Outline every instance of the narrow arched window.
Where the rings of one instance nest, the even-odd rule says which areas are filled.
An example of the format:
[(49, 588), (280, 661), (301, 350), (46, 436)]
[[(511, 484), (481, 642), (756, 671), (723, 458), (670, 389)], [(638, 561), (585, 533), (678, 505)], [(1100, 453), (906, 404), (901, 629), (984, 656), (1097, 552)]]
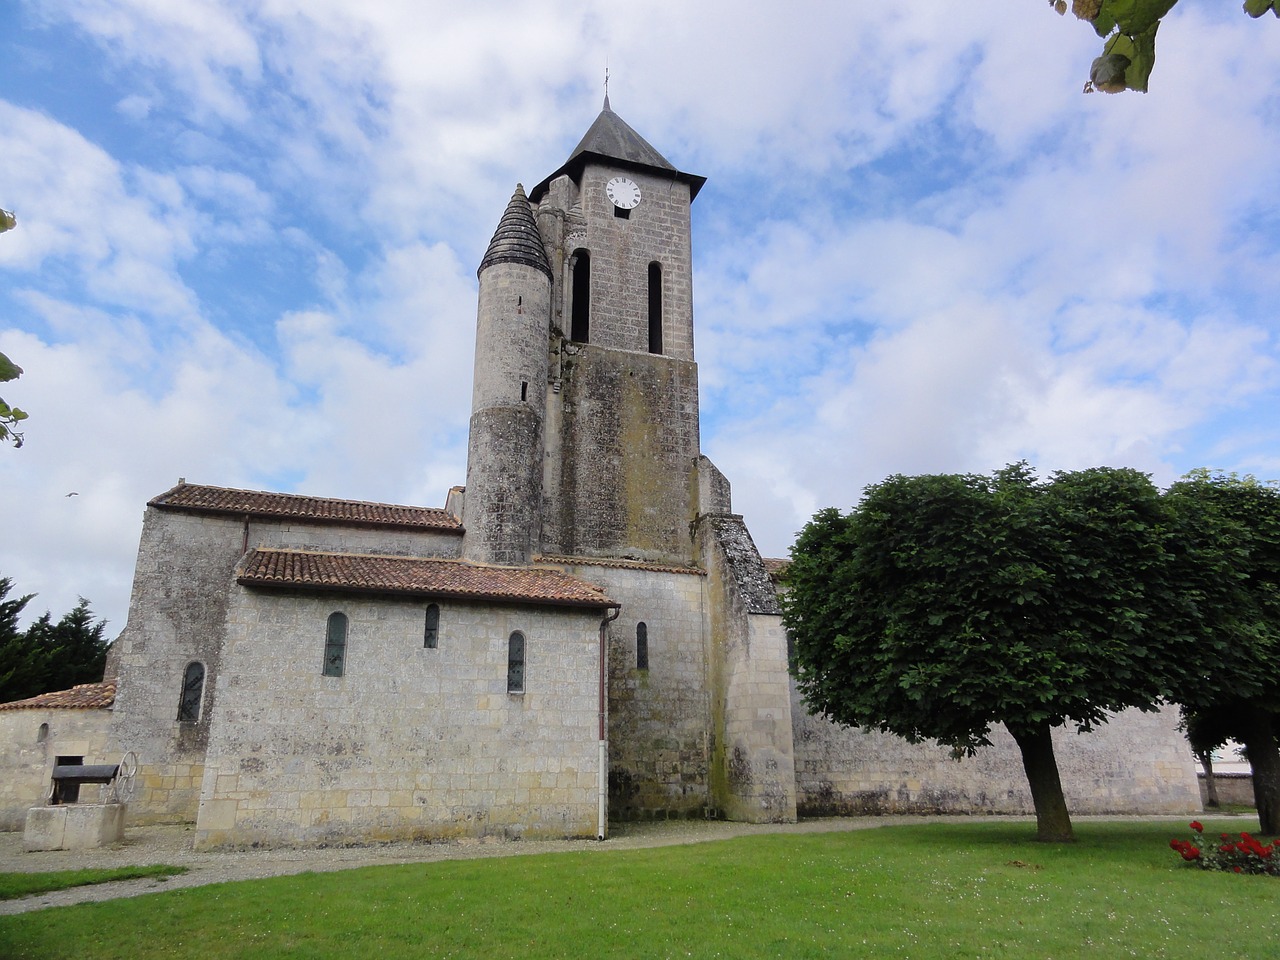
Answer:
[(648, 317), (649, 353), (654, 354), (662, 354), (663, 350), (662, 323), (662, 269), (660, 264), (656, 262), (650, 262), (648, 270)]
[(328, 617), (323, 670), (323, 676), (339, 677), (343, 676), (344, 671), (348, 626), (348, 617), (340, 612), (334, 612)]
[(585, 343), (589, 342), (590, 314), (590, 256), (587, 250), (578, 250), (571, 259), (572, 284), (571, 289), (571, 314), (570, 339), (576, 342)]
[(425, 615), (424, 640), (424, 648), (433, 649), (438, 647), (439, 618), (440, 614), (439, 606), (433, 603), (426, 608)]
[(526, 648), (525, 637), (518, 630), (510, 635), (508, 643), (508, 668), (507, 687), (508, 693), (523, 693), (525, 688), (525, 668)]
[(636, 657), (637, 669), (644, 670), (648, 670), (649, 666), (649, 657), (647, 631), (647, 625), (643, 622), (638, 622), (636, 629)]
[(49, 732), (49, 724), (46, 722), (40, 724), (37, 735), (37, 743), (43, 743), (47, 741)]
[(194, 661), (188, 664), (185, 671), (177, 719), (184, 722), (193, 722), (199, 720), (205, 675), (205, 668), (200, 662)]

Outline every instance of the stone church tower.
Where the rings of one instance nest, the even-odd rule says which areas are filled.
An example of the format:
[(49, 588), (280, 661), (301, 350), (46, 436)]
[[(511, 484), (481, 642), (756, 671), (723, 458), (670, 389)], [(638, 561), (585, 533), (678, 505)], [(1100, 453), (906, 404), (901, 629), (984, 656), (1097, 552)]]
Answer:
[(705, 179), (679, 171), (608, 107), (604, 108), (565, 164), (525, 195), (518, 186), (479, 268), (480, 296), (465, 515), (469, 559), (526, 563), (533, 554), (627, 559), (688, 565), (697, 561), (689, 531), (698, 514), (698, 384), (693, 350), (690, 206)]
[(729, 484), (699, 449), (699, 407), (692, 304), (691, 205), (705, 179), (677, 169), (611, 109), (607, 96), (602, 110), (564, 164), (526, 193), (518, 185), (478, 269), (480, 289), (471, 434), (464, 504), (464, 557), (475, 562), (547, 565), (601, 586), (622, 608), (607, 632), (609, 809), (612, 817), (726, 815), (750, 820), (794, 819), (796, 806), (785, 641), (769, 574), (740, 517), (731, 513)]

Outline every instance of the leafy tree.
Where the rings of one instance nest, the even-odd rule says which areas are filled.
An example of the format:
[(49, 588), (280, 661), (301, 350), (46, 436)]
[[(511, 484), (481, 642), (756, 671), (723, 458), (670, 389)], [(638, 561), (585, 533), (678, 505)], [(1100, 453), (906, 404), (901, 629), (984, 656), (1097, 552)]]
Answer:
[(1217, 791), (1212, 759), (1213, 753), (1230, 739), (1230, 735), (1220, 728), (1211, 714), (1189, 710), (1184, 706), (1182, 710), (1182, 726), (1196, 758), (1201, 765), (1204, 773), (1207, 798), (1205, 805), (1214, 809), (1221, 807)]
[(1178, 523), (1178, 577), (1193, 617), (1187, 628), (1199, 641), (1175, 694), (1183, 709), (1193, 746), (1214, 748), (1229, 738), (1243, 743), (1252, 768), (1254, 792), (1262, 833), (1280, 834), (1280, 703), (1276, 696), (1276, 677), (1280, 675), (1280, 489), (1252, 478), (1212, 474), (1199, 469), (1172, 486), (1165, 496)]
[(95, 622), (88, 602), (81, 597), (76, 607), (55, 623), (48, 611), (24, 631), (17, 629), (18, 618), (33, 595), (5, 601), (12, 584), (9, 578), (0, 578), (0, 703), (24, 699), (46, 692), (67, 689), (77, 684), (97, 681), (102, 679), (109, 643), (104, 637), (106, 621)]
[(106, 621), (100, 620), (95, 623), (87, 600), (80, 598), (75, 608), (66, 614), (55, 624), (48, 612), (29, 626), (27, 633), (28, 642), (39, 651), (44, 662), (43, 691), (68, 689), (77, 684), (102, 680), (109, 643), (104, 637)]
[(1169, 651), (1160, 627), (1173, 600), (1163, 544), (1167, 515), (1159, 493), (1146, 476), (1133, 470), (1101, 468), (1057, 474), (1041, 483), (1024, 462), (986, 476), (969, 475), (894, 476), (869, 488), (854, 511), (821, 510), (800, 534), (793, 548), (783, 618), (793, 637), (798, 685), (810, 705), (840, 723), (891, 732), (912, 741), (933, 740), (965, 755), (988, 743), (991, 727), (1002, 722), (1018, 744), (1036, 810), (1039, 840), (1064, 841), (1074, 839), (1051, 741), (1052, 728), (1068, 724), (1086, 732), (1123, 708), (1153, 709), (1168, 683), (1163, 666)]
[(26, 632), (18, 629), (18, 620), (27, 604), (35, 595), (31, 594), (13, 599), (7, 599), (13, 584), (11, 578), (0, 578), (0, 703), (23, 698), (27, 695), (10, 696), (10, 691), (28, 689), (32, 683), (37, 681), (40, 671), (35, 655), (27, 643)]
[[(1147, 92), (1149, 78), (1155, 63), (1155, 37), (1163, 18), (1176, 4), (1178, 0), (1071, 0), (1071, 9), (1076, 18), (1089, 22), (1105, 41), (1102, 54), (1093, 61), (1085, 92), (1096, 90), (1114, 94), (1126, 89)], [(1274, 0), (1244, 0), (1244, 10), (1250, 17), (1259, 18), (1269, 10), (1280, 18), (1280, 8)], [(1066, 0), (1049, 0), (1050, 5), (1061, 15), (1066, 13), (1068, 6)]]
[[(28, 418), (28, 414), (18, 408), (10, 406), (0, 397), (0, 442), (7, 441), (12, 441), (16, 449), (23, 445), (23, 435), (15, 429), (19, 422)], [(24, 372), (4, 354), (0, 352), (0, 382), (8, 382), (16, 379)]]

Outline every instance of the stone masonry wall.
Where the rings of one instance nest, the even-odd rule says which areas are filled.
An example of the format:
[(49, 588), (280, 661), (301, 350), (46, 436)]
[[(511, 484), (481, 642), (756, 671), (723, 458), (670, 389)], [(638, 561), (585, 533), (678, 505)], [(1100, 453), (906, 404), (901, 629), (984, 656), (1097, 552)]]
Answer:
[[(1030, 813), (1034, 810), (1017, 746), (1001, 726), (992, 733), (993, 745), (971, 758), (952, 760), (950, 750), (933, 744), (912, 744), (894, 735), (844, 728), (808, 713), (792, 683), (798, 811), (803, 816), (909, 813)], [(1131, 709), (1088, 735), (1061, 728), (1054, 732), (1055, 751), (1068, 807), (1074, 813), (1186, 813), (1201, 809), (1194, 763), (1188, 746), (1176, 727), (1176, 710), (1146, 714)]]
[(484, 267), (480, 275), (478, 313), (466, 484), (469, 494), (465, 501), (466, 557), (475, 561), (514, 564), (529, 562), (539, 531), (543, 461), (543, 425), (547, 392), (551, 281), (545, 273), (524, 263), (501, 262)]
[[(23, 830), (28, 807), (44, 805), (50, 792), (52, 770), (57, 756), (80, 756), (85, 763), (118, 763), (121, 757), (107, 746), (111, 710), (104, 709), (28, 709), (0, 711), (0, 815), (0, 831)], [(81, 787), (81, 801), (96, 802), (99, 796), (99, 785), (85, 785)], [(41, 726), (48, 724), (42, 740)]]
[[(423, 647), (424, 602), (239, 590), (229, 610), (221, 705), (212, 729), (197, 827), (198, 847), (317, 843), (469, 836), (581, 837), (595, 835), (598, 782), (597, 724), (599, 612), (561, 608), (440, 602), (438, 648)], [(350, 618), (345, 665), (342, 677), (321, 676), (327, 618), (337, 610)], [(508, 636), (517, 629), (527, 638), (524, 694), (507, 693)]]
[[(622, 604), (618, 619), (609, 625), (608, 669), (609, 819), (619, 821), (676, 817), (703, 817), (716, 814), (709, 792), (710, 722), (705, 649), (707, 629), (703, 615), (705, 578), (697, 571), (684, 573), (574, 564), (563, 569), (604, 587), (609, 596)], [(637, 663), (637, 625), (643, 622), (647, 628), (648, 666), (642, 670)]]
[[(126, 627), (116, 641), (119, 678), (110, 738), (115, 752), (135, 751), (140, 765), (134, 802), (130, 806), (130, 820), (139, 823), (194, 820), (208, 736), (209, 719), (218, 701), (224, 624), (233, 567), (242, 553), (243, 523), (237, 520), (165, 511), (150, 507), (146, 510)], [(185, 670), (190, 661), (200, 661), (206, 670), (200, 719), (192, 723), (176, 720)]]
[[(136, 751), (140, 764), (137, 792), (130, 806), (130, 819), (137, 823), (196, 820), (210, 720), (217, 707), (221, 689), (223, 638), (227, 608), (234, 586), (234, 569), (245, 546), (284, 547), (390, 553), (402, 555), (457, 557), (461, 538), (453, 534), (255, 520), (246, 525), (243, 520), (148, 508), (140, 542), (128, 622), (111, 653), (120, 677), (112, 724), (111, 747), (115, 752)], [(186, 665), (194, 660), (203, 663), (206, 673), (201, 712), (196, 722), (181, 722), (176, 719)]]
[(697, 527), (707, 573), (709, 622), (711, 627), (712, 716), (716, 731), (712, 778), (716, 799), (730, 819), (758, 822), (793, 821), (796, 817), (796, 795), (786, 643), (775, 594), (762, 561), (740, 516), (702, 516)]
[(560, 491), (548, 491), (548, 509), (554, 516), (544, 530), (542, 553), (605, 557), (623, 557), (663, 563), (689, 564), (692, 552), (688, 526), (693, 518), (699, 436), (696, 364), (663, 357), (566, 343), (562, 369), (564, 386), (553, 402), (559, 409), (547, 421), (559, 425), (559, 437), (548, 438), (548, 456), (558, 457)]
[[(648, 301), (649, 263), (660, 263), (662, 271), (663, 354), (686, 361), (693, 361), (691, 233), (691, 204), (688, 185), (653, 172), (626, 170), (590, 163), (584, 168), (579, 196), (581, 216), (585, 219), (585, 236), (574, 237), (573, 246), (588, 249), (591, 259), (591, 303), (590, 342), (611, 348), (639, 352), (648, 351)], [(625, 219), (617, 217), (605, 190), (609, 178), (621, 174), (635, 181), (641, 189), (643, 200)]]

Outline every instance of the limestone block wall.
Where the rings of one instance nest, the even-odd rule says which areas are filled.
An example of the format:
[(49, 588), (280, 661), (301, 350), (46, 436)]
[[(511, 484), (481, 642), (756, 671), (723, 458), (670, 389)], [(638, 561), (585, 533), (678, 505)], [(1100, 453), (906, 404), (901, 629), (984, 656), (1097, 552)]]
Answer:
[(543, 425), (547, 392), (551, 281), (546, 273), (525, 263), (499, 262), (481, 269), (466, 487), (471, 492), (465, 503), (466, 557), (473, 560), (509, 564), (529, 562), (539, 531), (543, 461)]
[[(134, 751), (139, 759), (138, 789), (130, 806), (130, 820), (140, 823), (191, 820), (195, 818), (211, 716), (219, 698), (224, 626), (234, 566), (242, 552), (243, 523), (236, 520), (148, 508), (145, 514), (127, 623), (114, 645), (119, 677), (110, 740), (115, 752)], [(194, 661), (204, 664), (205, 680), (199, 718), (193, 723), (177, 719), (186, 666)]]
[[(297, 595), (239, 589), (229, 610), (220, 707), (212, 727), (197, 825), (198, 847), (494, 835), (536, 837), (595, 836), (598, 771), (597, 725), (599, 612), (566, 608), (440, 602), (438, 647), (424, 648), (424, 602), (334, 595)], [(350, 618), (343, 676), (321, 676), (327, 619), (335, 611)], [(508, 637), (517, 629), (527, 638), (524, 694), (507, 693)]]
[(457, 558), (461, 555), (462, 537), (455, 533), (356, 527), (292, 522), (275, 522), (255, 520), (249, 523), (247, 541), (250, 548), (256, 547), (385, 554), (400, 556)]
[[(50, 790), (52, 770), (57, 756), (80, 756), (87, 763), (117, 763), (121, 757), (108, 748), (108, 735), (112, 710), (104, 709), (20, 709), (0, 711), (0, 816), (0, 831), (23, 830), (27, 808), (46, 803)], [(81, 800), (94, 801), (98, 799), (99, 785), (86, 785), (81, 788)]]
[[(663, 354), (690, 362), (694, 358), (692, 312), (691, 210), (689, 185), (655, 173), (589, 164), (584, 169), (578, 195), (579, 210), (586, 223), (585, 237), (575, 237), (573, 246), (588, 249), (591, 259), (591, 310), (590, 341), (614, 349), (643, 352), (648, 350), (648, 288), (650, 263), (659, 263), (662, 273)], [(636, 182), (642, 193), (642, 201), (625, 219), (617, 217), (605, 190), (608, 179), (621, 173)], [(566, 282), (560, 286), (567, 291), (572, 285)]]
[(547, 471), (541, 553), (631, 559), (687, 565), (693, 560), (688, 525), (693, 519), (697, 492), (696, 461), (699, 452), (697, 364), (664, 357), (565, 342), (561, 348), (561, 392), (552, 396), (547, 441), (547, 454), (559, 468)]
[[(678, 817), (702, 817), (716, 814), (709, 790), (709, 758), (712, 751), (706, 658), (707, 626), (704, 616), (705, 577), (696, 571), (681, 572), (589, 565), (565, 566), (567, 572), (603, 586), (608, 595), (622, 604), (618, 619), (609, 625), (608, 656), (609, 819), (626, 820)], [(640, 623), (645, 625), (647, 668), (638, 664), (637, 631)]]
[[(933, 744), (912, 744), (893, 735), (844, 728), (808, 713), (792, 683), (798, 811), (803, 816), (903, 813), (1030, 813), (1034, 809), (1017, 745), (1001, 726), (992, 733), (993, 744), (973, 757), (954, 761), (949, 750)], [(1195, 765), (1188, 745), (1176, 728), (1176, 711), (1145, 713), (1130, 709), (1088, 735), (1061, 728), (1054, 732), (1055, 752), (1069, 809), (1074, 813), (1185, 813), (1200, 809)]]
[[(145, 514), (127, 625), (112, 649), (112, 667), (120, 678), (111, 735), (114, 751), (135, 750), (140, 762), (137, 792), (129, 811), (134, 823), (196, 820), (210, 718), (217, 708), (221, 684), (223, 641), (227, 607), (234, 584), (234, 568), (246, 546), (389, 553), (401, 555), (457, 557), (462, 539), (451, 533), (368, 528), (289, 521), (244, 520), (151, 508)], [(180, 695), (187, 664), (197, 660), (206, 670), (200, 717), (194, 722), (177, 720)]]
[(716, 749), (713, 756), (712, 779), (716, 800), (730, 819), (750, 821), (793, 821), (796, 817), (796, 793), (789, 680), (785, 634), (772, 584), (741, 517), (725, 515), (700, 517), (699, 536), (707, 572), (709, 621), (711, 629), (711, 690)]

